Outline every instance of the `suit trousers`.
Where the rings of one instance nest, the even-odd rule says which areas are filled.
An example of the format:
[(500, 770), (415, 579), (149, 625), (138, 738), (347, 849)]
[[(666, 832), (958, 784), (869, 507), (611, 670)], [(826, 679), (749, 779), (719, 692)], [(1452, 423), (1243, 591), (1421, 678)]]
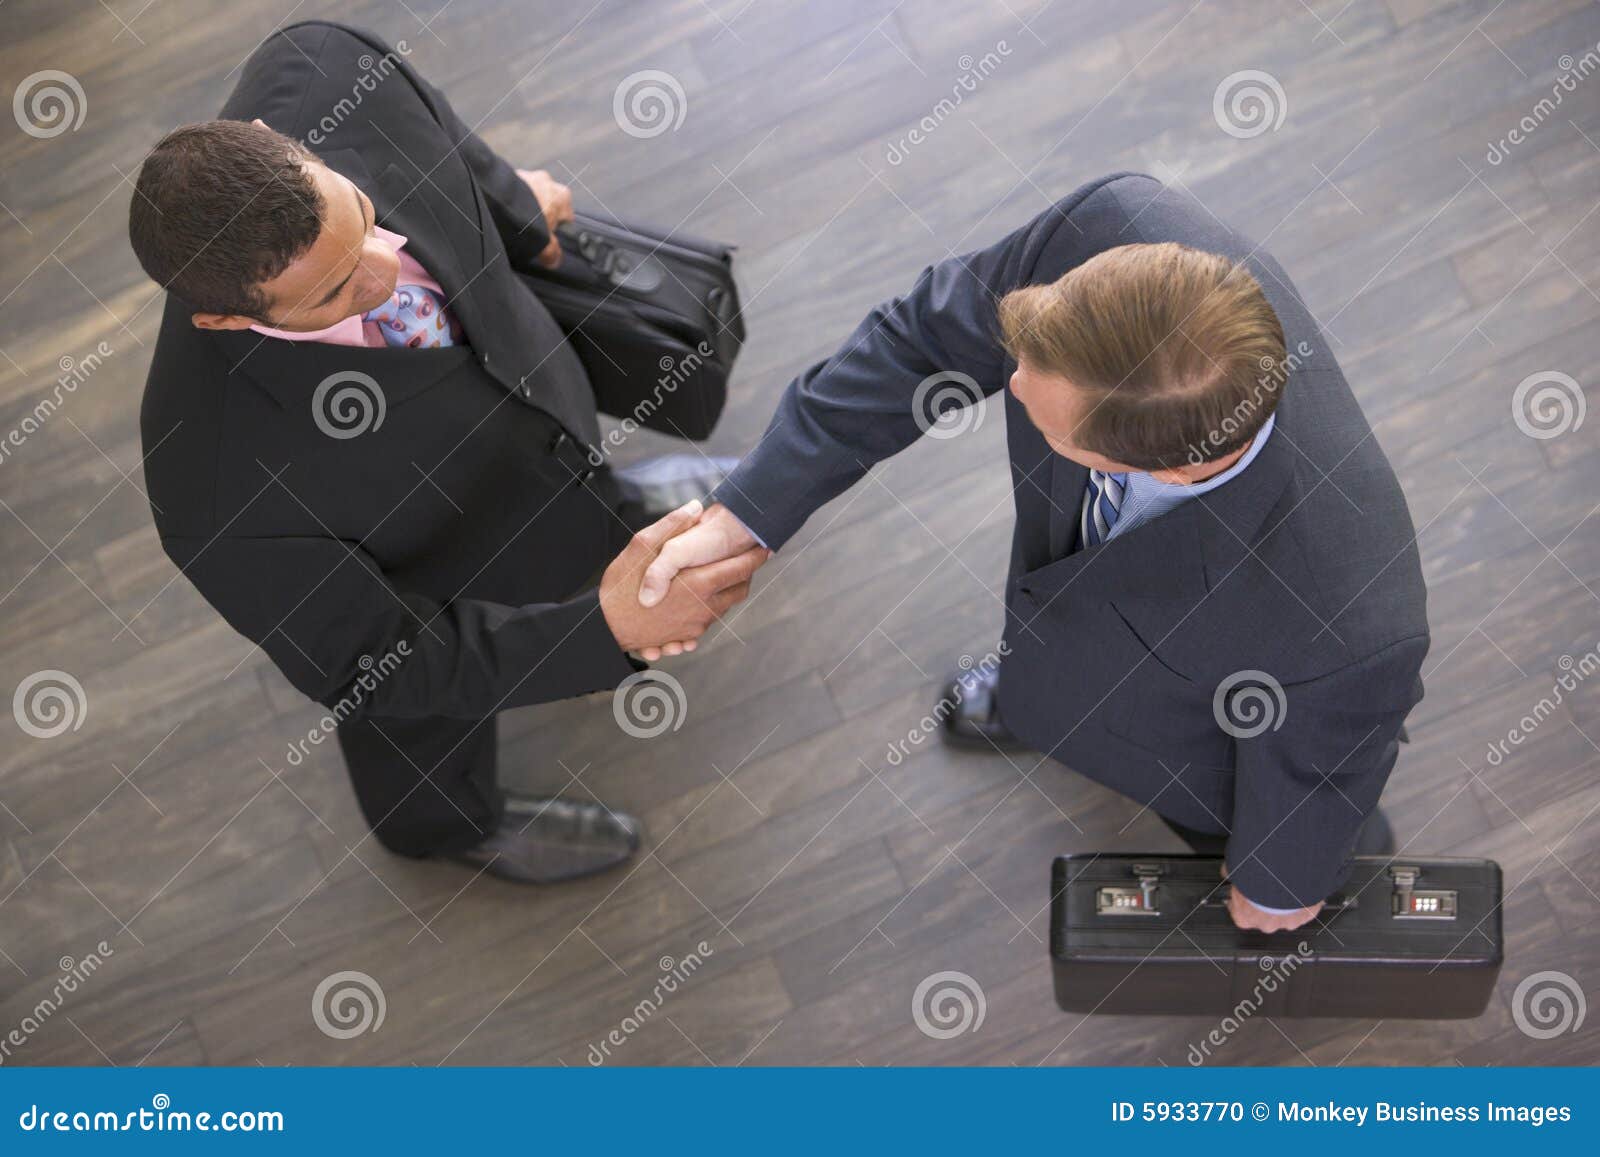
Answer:
[[(378, 841), (392, 853), (416, 858), (457, 853), (476, 845), (496, 829), (504, 812), (504, 796), (498, 785), (497, 715), (477, 719), (446, 717), (403, 718), (353, 717), (339, 725), (337, 736), (359, 805)], [(623, 500), (608, 467), (602, 466), (587, 485), (611, 506), (617, 517), (606, 519), (613, 530), (610, 558), (623, 549), (630, 534), (642, 525), (646, 515), (632, 503)]]

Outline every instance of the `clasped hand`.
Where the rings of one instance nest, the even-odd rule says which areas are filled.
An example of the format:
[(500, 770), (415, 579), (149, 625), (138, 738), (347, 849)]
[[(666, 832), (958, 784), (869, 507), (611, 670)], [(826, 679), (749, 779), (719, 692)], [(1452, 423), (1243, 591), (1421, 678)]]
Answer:
[(715, 504), (708, 512), (695, 500), (638, 532), (605, 571), (600, 584), (600, 607), (621, 649), (636, 652), (647, 661), (691, 651), (712, 623), (748, 595), (752, 574), (771, 556), (725, 508)]

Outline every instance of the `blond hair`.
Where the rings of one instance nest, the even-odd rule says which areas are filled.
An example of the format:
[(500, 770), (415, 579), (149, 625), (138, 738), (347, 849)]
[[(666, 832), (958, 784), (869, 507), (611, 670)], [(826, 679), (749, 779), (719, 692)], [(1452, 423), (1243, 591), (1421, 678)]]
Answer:
[(1000, 300), (998, 312), (1002, 343), (1013, 358), (1092, 393), (1093, 403), (1072, 434), (1075, 444), (1142, 471), (1212, 461), (1248, 444), (1275, 409), (1288, 368), (1282, 326), (1257, 281), (1244, 266), (1221, 256), (1169, 242), (1127, 245), (1103, 251), (1051, 283), (1016, 289)]

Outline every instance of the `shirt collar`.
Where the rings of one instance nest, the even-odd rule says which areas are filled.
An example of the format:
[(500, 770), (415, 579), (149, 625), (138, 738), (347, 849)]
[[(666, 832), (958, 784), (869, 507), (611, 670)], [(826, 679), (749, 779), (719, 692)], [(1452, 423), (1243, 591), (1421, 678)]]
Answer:
[[(324, 329), (316, 331), (293, 331), (277, 329), (253, 323), (249, 328), (253, 331), (271, 337), (292, 341), (317, 341), (357, 345), (363, 343), (363, 314), (356, 314), (345, 318)], [(393, 232), (375, 224), (373, 233), (398, 253), (407, 243), (408, 237)]]
[(1140, 488), (1155, 493), (1170, 492), (1188, 497), (1199, 496), (1214, 490), (1241, 474), (1259, 454), (1274, 427), (1276, 416), (1275, 411), (1263, 425), (1243, 455), (1225, 471), (1195, 484), (1171, 483), (1163, 482), (1146, 473), (1138, 473), (1130, 476), (1130, 483), (1136, 479)]

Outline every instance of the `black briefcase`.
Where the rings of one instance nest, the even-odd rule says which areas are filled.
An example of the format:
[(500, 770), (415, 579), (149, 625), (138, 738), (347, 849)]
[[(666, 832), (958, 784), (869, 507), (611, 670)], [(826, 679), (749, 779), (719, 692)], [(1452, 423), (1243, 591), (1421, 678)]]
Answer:
[(523, 271), (534, 291), (564, 331), (586, 369), (600, 411), (642, 426), (696, 440), (709, 437), (725, 405), (729, 373), (745, 337), (737, 290), (731, 273), (732, 247), (585, 212), (557, 230), (564, 256), (558, 269), (531, 268)]
[(1502, 961), (1501, 872), (1497, 863), (1474, 858), (1357, 857), (1346, 885), (1311, 922), (1293, 931), (1268, 934), (1238, 929), (1226, 911), (1227, 890), (1217, 857), (1193, 855), (1151, 856), (1079, 854), (1056, 858), (1052, 871), (1051, 946), (1057, 1003), (1066, 1011), (1085, 1013), (1239, 1015), (1241, 1009), (1273, 1016), (1449, 1019), (1478, 1017), (1490, 999)]

